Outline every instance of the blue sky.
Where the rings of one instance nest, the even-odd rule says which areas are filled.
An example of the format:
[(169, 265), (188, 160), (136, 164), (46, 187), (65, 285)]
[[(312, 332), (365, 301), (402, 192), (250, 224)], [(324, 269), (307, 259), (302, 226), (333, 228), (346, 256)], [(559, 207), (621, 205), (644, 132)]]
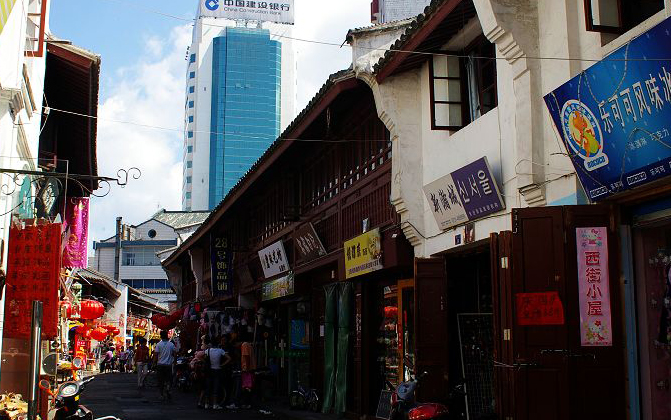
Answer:
[[(186, 50), (191, 40), (191, 23), (180, 19), (193, 20), (198, 4), (197, 0), (165, 0), (152, 2), (140, 0), (51, 0), (50, 29), (52, 34), (101, 55), (102, 63), (97, 144), (99, 175), (115, 176), (118, 169), (136, 167), (141, 169), (143, 177), (124, 188), (114, 186), (106, 197), (91, 199), (90, 240), (101, 240), (114, 235), (115, 217), (122, 216), (125, 223), (138, 224), (150, 218), (158, 209), (179, 210), (182, 180), (183, 113), (185, 84)], [(295, 0), (296, 24), (293, 28), (293, 36), (298, 38), (343, 43), (348, 29), (370, 25), (370, 0)], [(342, 48), (295, 41), (297, 68), (297, 112), (300, 112), (325, 81), (329, 74), (348, 67), (351, 63), (351, 50), (346, 46)], [(160, 130), (139, 127), (126, 122), (132, 122), (168, 128), (173, 130)], [(179, 18), (162, 16), (156, 11)]]

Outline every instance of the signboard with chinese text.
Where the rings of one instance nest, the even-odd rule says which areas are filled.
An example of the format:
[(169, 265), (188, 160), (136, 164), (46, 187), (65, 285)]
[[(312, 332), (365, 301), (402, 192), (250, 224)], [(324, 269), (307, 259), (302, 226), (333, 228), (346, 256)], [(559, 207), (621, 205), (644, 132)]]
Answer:
[(311, 223), (307, 223), (299, 228), (294, 235), (297, 251), (301, 259), (306, 262), (311, 261), (322, 256), (326, 255), (326, 251), (313, 226)]
[(289, 270), (290, 268), (286, 255), (282, 240), (281, 240), (263, 249), (258, 252), (265, 278), (267, 279), (283, 273)]
[(68, 198), (66, 207), (64, 223), (65, 231), (65, 246), (63, 252), (63, 267), (78, 268), (86, 268), (88, 264), (87, 253), (88, 248), (87, 244), (88, 234), (89, 208), (89, 198), (81, 198)]
[(671, 19), (666, 20), (632, 40), (549, 94), (544, 99), (587, 195), (593, 201), (598, 201), (617, 193), (634, 188), (671, 175)]
[(443, 230), (496, 213), (504, 209), (505, 205), (501, 197), (496, 181), (493, 176), (486, 157), (484, 157), (453, 172), (425, 186), (424, 191), (438, 225)]
[(42, 336), (49, 338), (57, 336), (57, 329), (59, 305), (58, 293), (59, 283), (61, 240), (61, 224), (43, 224), (34, 226), (28, 226), (23, 229), (16, 227), (10, 229), (5, 308), (4, 328), (3, 335), (9, 338), (30, 338), (30, 332), (32, 301), (42, 301), (43, 307)]
[(262, 301), (266, 301), (283, 297), (288, 296), (294, 294), (294, 276), (292, 272), (286, 276), (270, 281), (262, 285)]
[(233, 294), (233, 277), (232, 273), (233, 251), (231, 250), (230, 241), (228, 237), (224, 235), (216, 235), (212, 234), (210, 247), (211, 253), (211, 270), (212, 296), (228, 296)]
[(576, 233), (578, 268), (581, 346), (612, 346), (612, 334), (611, 307), (609, 285), (608, 252), (607, 231), (606, 227), (593, 227), (589, 228), (576, 228)]
[(542, 293), (520, 293), (516, 294), (516, 307), (517, 323), (521, 326), (544, 325), (562, 325), (565, 323), (563, 307), (558, 292), (544, 292)]
[(382, 254), (380, 229), (377, 228), (345, 242), (344, 248), (346, 279), (372, 272), (383, 268), (381, 260)]
[(268, 1), (246, 0), (201, 0), (199, 17), (211, 17), (235, 20), (248, 20), (289, 24), (294, 24), (294, 0), (272, 0)]

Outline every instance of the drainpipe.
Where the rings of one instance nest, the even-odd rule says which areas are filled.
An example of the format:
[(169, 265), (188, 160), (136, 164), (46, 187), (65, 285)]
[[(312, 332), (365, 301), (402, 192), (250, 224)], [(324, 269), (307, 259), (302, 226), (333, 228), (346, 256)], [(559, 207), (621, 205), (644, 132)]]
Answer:
[(115, 247), (115, 251), (114, 280), (120, 284), (120, 261), (121, 243), (122, 221), (122, 217), (116, 217), (116, 230)]

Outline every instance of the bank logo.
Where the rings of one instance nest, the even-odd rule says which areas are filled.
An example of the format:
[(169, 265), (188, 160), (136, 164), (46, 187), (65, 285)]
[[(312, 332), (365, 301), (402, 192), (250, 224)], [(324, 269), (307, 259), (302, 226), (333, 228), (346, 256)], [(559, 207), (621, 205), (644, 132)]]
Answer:
[(565, 139), (572, 150), (584, 160), (584, 166), (588, 171), (592, 171), (604, 166), (609, 163), (607, 155), (604, 152), (604, 143), (601, 128), (595, 116), (590, 109), (580, 102), (576, 100), (569, 100), (564, 105), (560, 115)]
[(208, 10), (213, 11), (217, 10), (219, 7), (219, 0), (205, 0), (205, 6)]

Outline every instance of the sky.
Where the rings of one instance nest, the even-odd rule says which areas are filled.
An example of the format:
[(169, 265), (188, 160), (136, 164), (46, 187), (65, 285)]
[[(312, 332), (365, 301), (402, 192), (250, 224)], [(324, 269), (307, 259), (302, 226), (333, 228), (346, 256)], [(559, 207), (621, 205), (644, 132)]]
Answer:
[[(142, 174), (138, 180), (131, 179), (125, 188), (113, 184), (105, 198), (92, 197), (89, 242), (102, 240), (114, 235), (116, 216), (122, 216), (124, 223), (137, 224), (149, 219), (158, 209), (181, 210), (183, 120), (186, 63), (186, 51), (191, 42), (192, 23), (198, 4), (198, 0), (51, 0), (50, 29), (53, 35), (101, 55), (102, 61), (98, 117), (97, 150), (99, 175), (115, 177), (119, 169), (139, 168)], [(293, 29), (293, 37), (342, 44), (349, 29), (370, 25), (370, 0), (295, 0), (296, 23)], [(348, 67), (351, 63), (351, 49), (346, 45), (341, 47), (294, 41), (297, 64), (297, 112), (301, 111), (326, 80), (329, 74)], [(109, 189), (103, 187), (95, 193), (103, 196)], [(140, 125), (160, 127), (165, 129), (148, 128)]]

